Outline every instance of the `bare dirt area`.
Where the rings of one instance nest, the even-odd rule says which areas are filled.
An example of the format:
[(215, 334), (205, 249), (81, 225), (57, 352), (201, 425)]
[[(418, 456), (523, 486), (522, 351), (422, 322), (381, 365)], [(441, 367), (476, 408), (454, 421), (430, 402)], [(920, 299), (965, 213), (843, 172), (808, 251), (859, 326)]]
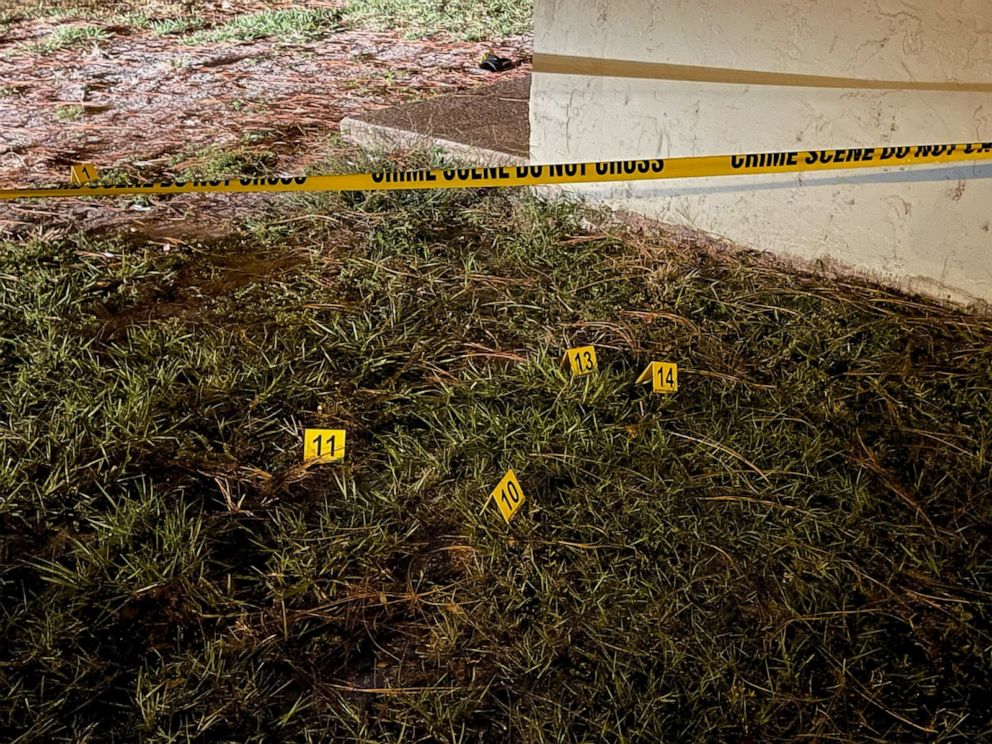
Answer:
[[(530, 36), (513, 36), (490, 42), (461, 41), (445, 34), (409, 39), (400, 31), (372, 31), (341, 26), (314, 39), (296, 41), (278, 35), (254, 40), (189, 43), (189, 36), (159, 35), (148, 29), (62, 17), (15, 21), (0, 39), (0, 187), (65, 183), (71, 163), (90, 162), (121, 177), (148, 179), (199, 168), (227, 150), (241, 155), (227, 163), (233, 176), (259, 163), (279, 172), (300, 172), (326, 151), (342, 119), (351, 114), (491, 83), (497, 77), (478, 68), (479, 57), (488, 49), (523, 62), (518, 68), (499, 74), (499, 79), (518, 77), (529, 72)], [(255, 207), (259, 199), (191, 196), (137, 207), (125, 200), (75, 200), (58, 205), (0, 205), (0, 233), (23, 232), (24, 226), (74, 224), (93, 229), (148, 220), (149, 206), (156, 212), (155, 221), (208, 223), (216, 233), (218, 213), (243, 215)], [(44, 40), (66, 29), (97, 28), (107, 36), (53, 51), (43, 51)], [(212, 19), (216, 26), (241, 8), (227, 3)], [(186, 226), (195, 233), (204, 227)]]

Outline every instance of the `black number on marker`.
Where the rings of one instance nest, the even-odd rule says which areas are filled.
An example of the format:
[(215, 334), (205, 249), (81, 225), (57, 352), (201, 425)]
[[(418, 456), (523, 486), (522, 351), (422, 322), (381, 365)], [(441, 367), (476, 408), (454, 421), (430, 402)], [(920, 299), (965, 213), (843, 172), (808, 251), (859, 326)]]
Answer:
[(504, 503), (507, 507), (511, 507), (520, 501), (520, 495), (515, 483), (511, 482), (508, 482), (501, 491), (500, 495)]
[[(579, 371), (591, 371), (593, 368), (593, 361), (591, 353), (588, 351), (583, 352), (576, 352), (575, 357), (576, 369)], [(585, 364), (583, 364), (583, 355), (585, 358)]]
[(669, 386), (674, 386), (674, 381), (673, 368), (669, 368), (666, 378), (666, 384)]
[[(317, 455), (318, 458), (322, 457), (323, 453), (322, 447), (323, 443), (323, 435), (317, 435), (314, 440), (316, 445)], [(328, 442), (330, 446), (329, 454), (333, 455), (335, 451), (335, 436), (333, 435), (329, 438)]]

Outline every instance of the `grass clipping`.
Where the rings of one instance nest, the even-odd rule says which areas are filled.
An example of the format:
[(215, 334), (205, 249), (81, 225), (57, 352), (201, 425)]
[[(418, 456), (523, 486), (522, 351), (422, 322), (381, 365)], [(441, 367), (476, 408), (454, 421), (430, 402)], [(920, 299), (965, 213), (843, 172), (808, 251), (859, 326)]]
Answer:
[[(990, 460), (992, 453), (992, 323), (876, 288), (781, 271), (753, 253), (728, 254), (587, 218), (577, 207), (498, 192), (435, 192), (292, 198), (224, 240), (163, 248), (137, 240), (48, 237), (0, 248), (0, 729), (14, 738), (47, 739), (434, 741), (686, 741), (975, 739), (990, 730)], [(346, 461), (313, 469), (300, 467), (303, 426), (348, 429)], [(511, 466), (529, 499), (509, 528), (485, 497)], [(649, 360), (680, 363), (680, 393), (660, 397), (632, 382)], [(573, 382), (559, 363), (563, 348), (592, 343), (599, 349), (599, 373)]]

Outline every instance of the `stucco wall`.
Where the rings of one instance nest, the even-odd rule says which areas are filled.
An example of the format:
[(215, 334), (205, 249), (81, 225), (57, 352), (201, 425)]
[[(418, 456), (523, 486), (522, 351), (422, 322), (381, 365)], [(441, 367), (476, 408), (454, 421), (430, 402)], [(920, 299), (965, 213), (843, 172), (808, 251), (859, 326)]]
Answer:
[[(792, 2), (699, 0), (688, 2), (535, 0), (535, 71), (541, 53), (889, 81), (992, 82), (992, 17), (984, 0), (947, 4), (849, 0)], [(992, 165), (853, 172), (701, 179), (630, 185), (576, 187), (591, 198), (721, 235), (742, 244), (808, 259), (829, 257), (895, 283), (956, 300), (992, 299)], [(736, 152), (992, 140), (992, 94), (984, 92), (885, 90), (707, 83), (534, 73), (531, 94), (531, 159), (543, 162), (717, 154)]]

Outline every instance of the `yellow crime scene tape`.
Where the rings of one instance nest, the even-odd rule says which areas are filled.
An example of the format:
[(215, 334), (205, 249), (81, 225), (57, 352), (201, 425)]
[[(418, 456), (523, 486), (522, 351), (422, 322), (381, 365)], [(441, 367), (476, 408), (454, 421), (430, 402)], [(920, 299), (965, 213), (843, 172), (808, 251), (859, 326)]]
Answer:
[(444, 189), (456, 188), (508, 187), (691, 178), (925, 165), (992, 159), (992, 142), (772, 152), (743, 154), (532, 165), (456, 168), (407, 171), (381, 171), (336, 175), (319, 175), (288, 177), (263, 177), (176, 181), (164, 180), (138, 184), (104, 185), (98, 182), (78, 183), (67, 186), (0, 190), (0, 200), (94, 196), (120, 196), (191, 193), (249, 193)]

